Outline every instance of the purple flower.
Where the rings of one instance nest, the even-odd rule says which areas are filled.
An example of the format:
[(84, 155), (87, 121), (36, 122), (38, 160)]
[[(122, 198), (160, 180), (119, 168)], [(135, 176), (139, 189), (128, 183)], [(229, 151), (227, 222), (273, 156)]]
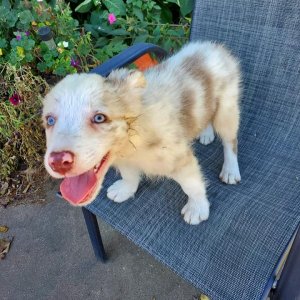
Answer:
[(26, 31), (25, 34), (27, 36), (31, 35), (30, 34), (30, 31)]
[(110, 25), (111, 25), (117, 21), (115, 20), (117, 20), (115, 15), (112, 13), (111, 12), (108, 16), (108, 21)]
[(17, 35), (16, 38), (16, 40), (20, 41), (21, 39), (21, 35)]
[(75, 58), (71, 58), (71, 63), (70, 61), (71, 66), (75, 67), (75, 68), (79, 66), (79, 61), (74, 59)]
[(21, 97), (15, 92), (9, 99), (10, 103), (15, 106), (19, 105), (21, 101)]

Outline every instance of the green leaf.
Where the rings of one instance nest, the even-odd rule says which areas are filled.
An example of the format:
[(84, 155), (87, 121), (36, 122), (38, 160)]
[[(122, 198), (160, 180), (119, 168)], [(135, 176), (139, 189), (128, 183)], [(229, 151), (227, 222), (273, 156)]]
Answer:
[(179, 37), (183, 36), (182, 37), (184, 36), (184, 31), (180, 28), (176, 29), (178, 30), (172, 29), (167, 30), (167, 35), (175, 36)]
[(155, 44), (160, 44), (159, 40), (160, 42), (160, 36), (153, 36), (155, 37), (151, 39), (151, 42)]
[(10, 10), (6, 7), (2, 5), (0, 7), (0, 19), (2, 19), (1, 22), (4, 18), (5, 21), (7, 19), (8, 15), (10, 12)]
[(92, 7), (93, 7), (93, 3), (92, 0), (86, 0), (84, 1), (75, 8), (75, 11), (80, 13), (84, 13), (89, 12)]
[(33, 16), (29, 10), (26, 10), (19, 13), (19, 17), (21, 24), (26, 25), (33, 21), (34, 20)]
[(45, 62), (45, 63), (47, 67), (47, 68), (51, 68), (54, 64), (54, 61), (49, 61)]
[(156, 36), (160, 36), (161, 34), (161, 30), (160, 26), (157, 26), (153, 31), (153, 35)]
[(171, 9), (169, 7), (165, 6), (164, 6), (161, 12), (161, 18), (163, 23), (167, 23), (171, 24), (172, 22), (172, 18), (173, 18)]
[(26, 62), (30, 62), (34, 60), (34, 58), (32, 54), (31, 53), (27, 53), (26, 52), (25, 57)]
[(95, 45), (96, 48), (100, 48), (105, 46), (106, 44), (107, 46), (108, 40), (106, 37), (101, 37), (97, 39)]
[(15, 39), (17, 38), (15, 38), (11, 40), (10, 43), (11, 47), (13, 48), (19, 45), (21, 43)]
[(194, 0), (179, 0), (180, 6), (180, 11), (183, 17), (192, 12), (192, 11), (194, 7)]
[(12, 50), (9, 55), (9, 62), (13, 65), (19, 65), (19, 62), (23, 59), (19, 57), (17, 52), (14, 50)]
[(34, 47), (35, 43), (35, 41), (31, 39), (27, 39), (29, 40), (25, 40), (23, 44), (24, 49), (28, 51), (32, 49)]
[(142, 11), (141, 10), (141, 9), (134, 7), (133, 10), (134, 15), (141, 21), (145, 20), (144, 19), (144, 16)]
[(7, 16), (6, 22), (9, 28), (10, 28), (14, 27), (18, 19), (18, 18), (17, 14), (9, 13)]
[(112, 49), (113, 53), (117, 54), (121, 52), (122, 51), (127, 48), (127, 44), (126, 46), (121, 40), (120, 42), (118, 42), (114, 44), (113, 45)]
[(44, 58), (45, 62), (48, 62), (52, 60), (52, 56), (51, 52), (49, 52), (43, 55), (43, 60)]
[(6, 48), (7, 46), (7, 41), (4, 39), (0, 39), (0, 48)]
[(84, 43), (80, 43), (77, 47), (77, 52), (78, 50), (79, 55), (83, 56), (87, 56), (91, 51), (91, 47), (88, 45)]
[(101, 0), (93, 0), (93, 4), (96, 6), (101, 5)]
[(117, 17), (118, 15), (122, 16), (126, 15), (126, 7), (123, 1), (124, 0), (103, 0), (103, 4), (106, 6), (110, 13), (114, 13)]
[(97, 26), (90, 24), (84, 24), (84, 27), (86, 31), (91, 33), (93, 37), (94, 36), (96, 38), (100, 37), (99, 36), (99, 34), (97, 30)]
[(96, 51), (95, 55), (97, 59), (101, 62), (105, 61), (110, 58), (104, 50), (103, 48), (99, 49), (96, 49)]
[(114, 35), (123, 36), (129, 35), (129, 34), (125, 29), (121, 29), (122, 28), (118, 29), (115, 29), (110, 31), (110, 34)]
[(112, 31), (112, 29), (105, 24), (100, 25), (102, 26), (95, 26), (95, 28), (98, 32), (99, 33), (103, 35), (110, 35)]
[(171, 40), (169, 39), (165, 39), (162, 41), (163, 47), (166, 51), (170, 51), (170, 50), (173, 46), (173, 44)]
[(55, 74), (59, 76), (65, 76), (66, 74), (66, 70), (64, 66), (60, 65), (52, 72)]
[(135, 5), (139, 7), (140, 9), (142, 6), (142, 1), (141, 0), (137, 0), (135, 3)]
[(39, 62), (37, 65), (38, 70), (42, 72), (45, 72), (47, 69), (47, 64), (44, 62)]
[(93, 11), (91, 14), (90, 20), (91, 24), (96, 25), (100, 26), (99, 25), (104, 21), (107, 22), (107, 21), (108, 12), (106, 11)]
[[(180, 5), (180, 0), (166, 0), (166, 2), (170, 3), (174, 3), (178, 5), (179, 7)], [(191, 0), (191, 1), (192, 1), (193, 0)]]
[(9, 0), (2, 0), (1, 2), (1, 6), (2, 6), (8, 9), (11, 9), (11, 5)]
[(147, 34), (143, 35), (140, 35), (136, 37), (133, 43), (133, 44), (146, 42), (148, 38), (149, 35)]

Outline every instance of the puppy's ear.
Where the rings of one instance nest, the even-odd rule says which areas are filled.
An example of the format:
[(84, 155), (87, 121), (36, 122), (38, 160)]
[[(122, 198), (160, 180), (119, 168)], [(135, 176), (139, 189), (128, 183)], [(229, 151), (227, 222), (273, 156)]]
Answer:
[(137, 70), (133, 70), (129, 72), (127, 77), (125, 79), (129, 86), (129, 87), (134, 88), (144, 88), (146, 85), (146, 78), (145, 78), (143, 73)]
[(112, 71), (107, 78), (107, 82), (113, 85), (118, 87), (126, 85), (127, 89), (128, 87), (135, 88), (142, 88), (146, 86), (146, 79), (141, 71), (135, 70), (129, 70), (125, 68), (120, 68), (122, 69), (117, 69)]

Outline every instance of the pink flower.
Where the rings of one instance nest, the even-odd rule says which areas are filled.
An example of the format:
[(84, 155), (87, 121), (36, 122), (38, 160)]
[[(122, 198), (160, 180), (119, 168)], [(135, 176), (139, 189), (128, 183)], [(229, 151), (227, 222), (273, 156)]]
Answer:
[(114, 14), (112, 13), (111, 12), (108, 16), (108, 21), (110, 25), (111, 25), (116, 22), (117, 19), (116, 18)]
[(29, 36), (30, 34), (29, 30), (28, 32), (27, 30), (25, 33), (26, 36)]
[(19, 105), (21, 101), (21, 97), (15, 92), (9, 99), (10, 103), (14, 105), (15, 106)]
[(17, 35), (16, 38), (16, 40), (20, 41), (21, 39), (21, 35)]

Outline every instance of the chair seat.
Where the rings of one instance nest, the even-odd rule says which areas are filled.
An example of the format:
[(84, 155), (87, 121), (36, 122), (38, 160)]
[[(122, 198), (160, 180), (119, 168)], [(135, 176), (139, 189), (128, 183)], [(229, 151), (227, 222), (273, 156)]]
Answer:
[(217, 140), (205, 147), (195, 140), (194, 148), (208, 182), (208, 197), (211, 203), (211, 214), (209, 220), (197, 226), (186, 225), (179, 213), (187, 199), (178, 184), (168, 179), (161, 179), (157, 181), (143, 180), (134, 198), (120, 204), (110, 201), (106, 196), (106, 188), (118, 178), (115, 170), (110, 170), (106, 177), (102, 191), (96, 200), (87, 208), (112, 226), (136, 244), (147, 251), (213, 299), (260, 299), (266, 284), (300, 220), (299, 180), (296, 168), (299, 158), (295, 155), (298, 146), (278, 143), (276, 148), (269, 148), (273, 141), (265, 138), (271, 134), (269, 130), (254, 132), (248, 127), (240, 134), (240, 151), (239, 156), (242, 178), (242, 182), (235, 186), (222, 184), (218, 179), (223, 160), (221, 143)]

